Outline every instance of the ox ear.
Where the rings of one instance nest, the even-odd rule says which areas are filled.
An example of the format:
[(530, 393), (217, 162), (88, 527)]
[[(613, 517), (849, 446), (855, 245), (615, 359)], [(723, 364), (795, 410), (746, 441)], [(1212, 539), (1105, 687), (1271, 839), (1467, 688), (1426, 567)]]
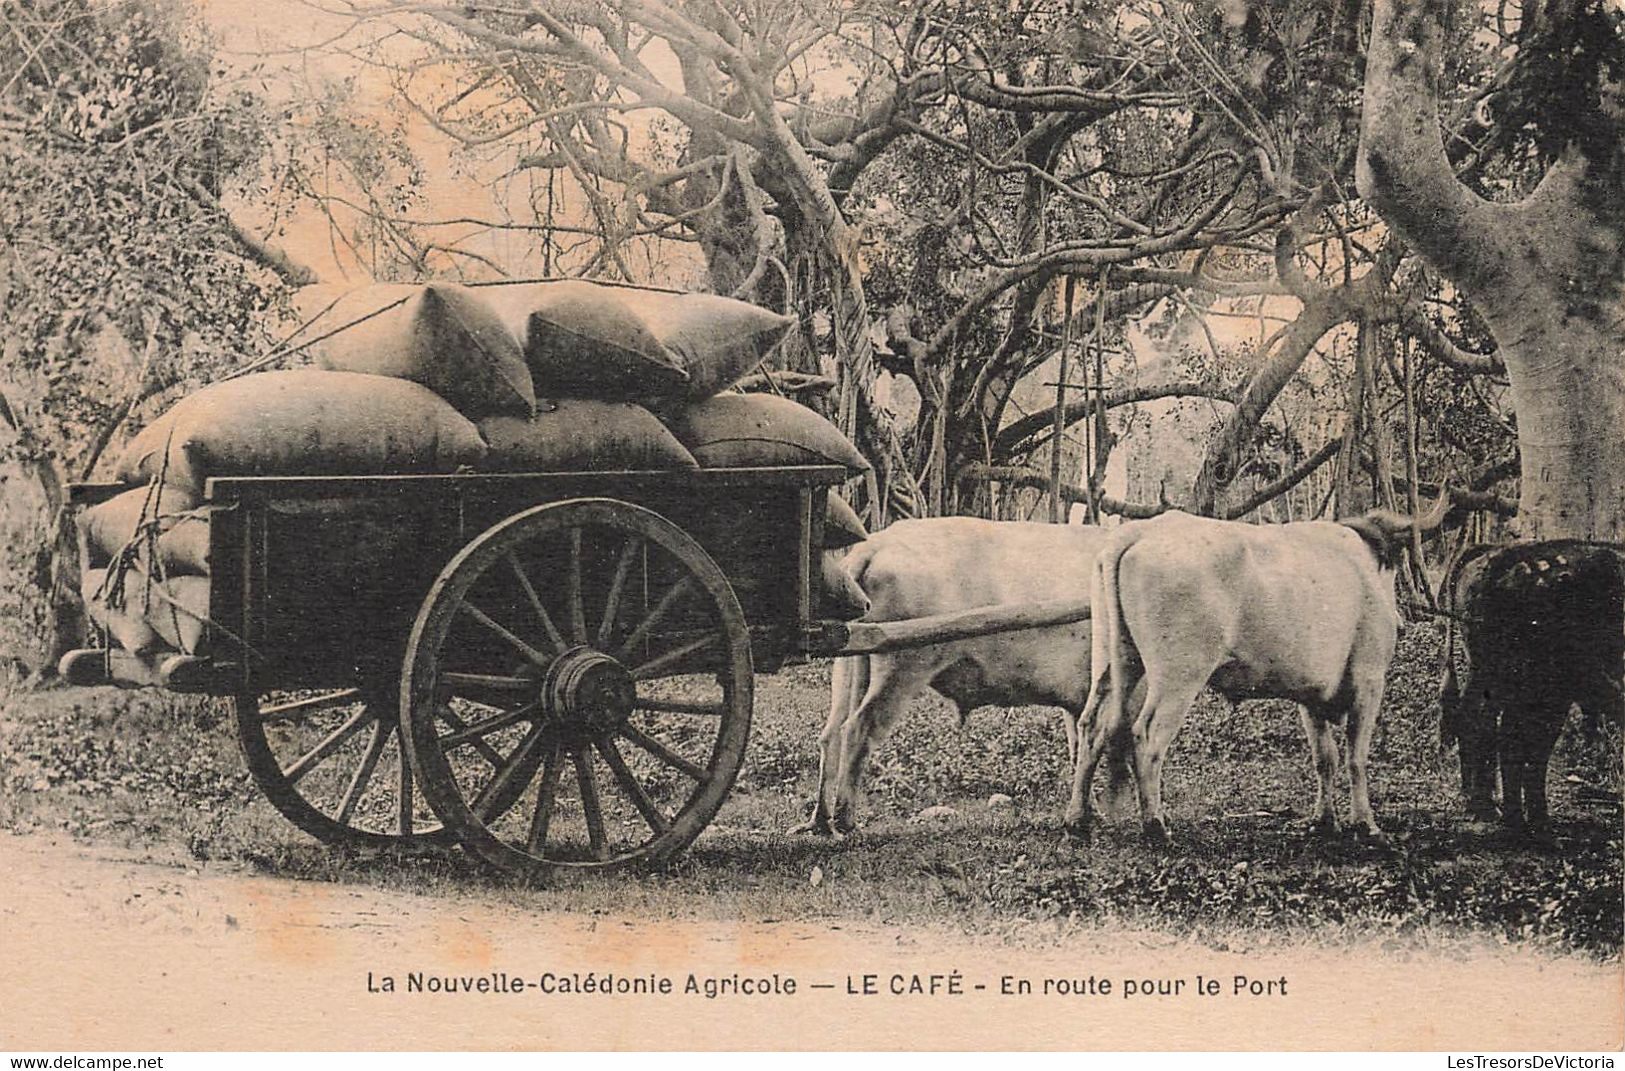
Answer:
[(1354, 531), (1367, 545), (1381, 568), (1391, 570), (1396, 568), (1402, 556), (1409, 531), (1409, 519), (1389, 511), (1374, 510), (1358, 517), (1342, 519), (1338, 523)]
[(1345, 519), (1339, 522), (1357, 533), (1368, 545), (1381, 566), (1386, 569), (1396, 569), (1413, 531), (1425, 534), (1441, 527), (1452, 506), (1452, 497), (1447, 485), (1441, 484), (1438, 498), (1424, 514), (1414, 516), (1396, 513), (1388, 510), (1371, 510), (1359, 517)]

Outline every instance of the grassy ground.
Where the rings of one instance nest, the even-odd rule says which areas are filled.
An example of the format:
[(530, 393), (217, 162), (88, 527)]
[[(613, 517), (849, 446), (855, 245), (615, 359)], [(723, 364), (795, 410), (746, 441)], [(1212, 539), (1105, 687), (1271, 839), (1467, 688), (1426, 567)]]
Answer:
[(1506, 941), (1605, 958), (1620, 955), (1622, 922), (1618, 759), (1587, 752), (1573, 726), (1551, 767), (1555, 841), (1543, 847), (1509, 843), (1494, 829), (1470, 826), (1457, 803), (1453, 754), (1440, 754), (1433, 694), (1438, 636), (1424, 625), (1403, 636), (1373, 752), (1375, 811), (1394, 841), (1390, 848), (1311, 841), (1302, 827), (1314, 790), (1298, 718), (1286, 704), (1200, 702), (1168, 763), (1165, 797), (1176, 847), (1164, 854), (1139, 845), (1133, 822), (1106, 827), (1087, 851), (1058, 848), (1066, 752), (1056, 712), (1038, 709), (981, 710), (962, 729), (947, 703), (923, 699), (871, 763), (863, 833), (839, 843), (783, 832), (803, 818), (816, 772), (814, 740), (828, 706), (828, 664), (794, 668), (758, 681), (756, 716), (745, 771), (720, 816), (687, 854), (659, 872), (613, 876), (569, 875), (539, 889), (507, 883), (460, 856), (410, 860), (340, 853), (305, 838), (258, 798), (237, 756), (225, 705), (153, 693), (81, 688), (10, 694), (0, 707), (0, 829), (59, 832), (163, 859), (208, 860), (302, 878), (388, 886), (480, 888), (529, 910), (561, 908), (644, 914), (937, 923), (1029, 941), (1091, 926), (1191, 938), (1231, 950), (1291, 940), (1380, 942), (1398, 948), (1450, 948)]

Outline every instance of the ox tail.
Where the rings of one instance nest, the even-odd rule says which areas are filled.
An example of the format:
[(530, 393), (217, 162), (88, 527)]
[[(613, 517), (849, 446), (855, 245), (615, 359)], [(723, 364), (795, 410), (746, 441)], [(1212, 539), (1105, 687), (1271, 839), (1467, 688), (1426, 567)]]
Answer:
[[(1462, 577), (1468, 564), (1495, 549), (1495, 544), (1467, 544), (1455, 554), (1448, 564), (1439, 590), (1439, 603), (1445, 613), (1440, 660), (1440, 678), (1437, 694), (1440, 710), (1440, 747), (1448, 747), (1459, 742), (1462, 734), (1463, 685), (1458, 675), (1456, 654), (1457, 618), (1465, 610), (1465, 601), (1460, 590)], [(1463, 657), (1470, 660), (1472, 652), (1464, 646)], [(1469, 678), (1472, 670), (1470, 663), (1467, 667)]]
[(1107, 781), (1105, 788), (1105, 805), (1107, 815), (1114, 820), (1122, 820), (1130, 816), (1137, 796), (1136, 783), (1132, 765), (1131, 735), (1126, 733), (1113, 736), (1106, 744)]
[(867, 690), (869, 682), (869, 658), (865, 654), (835, 658), (832, 675), (830, 726), (842, 725), (859, 703)]
[[(869, 658), (866, 654), (835, 658), (832, 676), (831, 710), (825, 734), (836, 732), (860, 702), (867, 689), (869, 681)], [(841, 561), (841, 565), (867, 600), (868, 594), (863, 587), (865, 575), (876, 552), (874, 544), (868, 540), (852, 546)], [(821, 741), (821, 747), (827, 751), (828, 745)], [(822, 772), (821, 776), (827, 778), (830, 772)], [(826, 767), (830, 757), (825, 754)]]
[(1081, 731), (1090, 732), (1103, 748), (1107, 772), (1105, 800), (1109, 815), (1115, 818), (1126, 815), (1135, 793), (1131, 764), (1133, 733), (1124, 715), (1131, 652), (1124, 623), (1120, 595), (1120, 573), (1122, 557), (1135, 541), (1121, 536), (1109, 542), (1095, 561), (1091, 583), (1092, 626), (1091, 631), (1091, 688)]

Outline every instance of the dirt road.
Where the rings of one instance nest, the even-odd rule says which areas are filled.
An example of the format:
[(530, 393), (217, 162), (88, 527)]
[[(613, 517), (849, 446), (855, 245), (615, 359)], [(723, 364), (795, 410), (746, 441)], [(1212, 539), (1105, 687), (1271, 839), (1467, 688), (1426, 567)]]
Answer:
[(148, 862), (51, 838), (0, 836), (0, 867), (7, 888), (0, 916), (0, 1049), (19, 1051), (230, 1049), (668, 1047), (1270, 1048), (1295, 1044), (1317, 1048), (1618, 1049), (1625, 1031), (1625, 994), (1620, 967), (1491, 950), (1469, 959), (1367, 948), (1225, 952), (1133, 933), (1080, 939), (1035, 949), (969, 939), (960, 934), (846, 924), (727, 923), (523, 913), (496, 893), (425, 896), (352, 885), (334, 886)]

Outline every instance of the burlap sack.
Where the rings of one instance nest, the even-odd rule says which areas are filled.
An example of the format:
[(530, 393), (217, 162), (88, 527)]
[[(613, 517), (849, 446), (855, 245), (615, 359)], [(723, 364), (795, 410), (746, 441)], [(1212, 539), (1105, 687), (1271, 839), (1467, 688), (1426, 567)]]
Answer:
[[(592, 285), (570, 280), (524, 283), (493, 283), (474, 287), (508, 332), (517, 342), (529, 366), (530, 362), (530, 314), (544, 304), (544, 294), (553, 287)], [(543, 395), (548, 394), (545, 385), (537, 383), (533, 372), (533, 386), (539, 387)]]
[(209, 571), (210, 532), (207, 508), (202, 508), (190, 516), (183, 518), (172, 528), (161, 535), (158, 541), (158, 551), (166, 576), (178, 574), (196, 574), (207, 575)]
[(475, 426), (427, 388), (405, 380), (357, 373), (304, 369), (261, 373), (215, 383), (183, 399), (130, 442), (116, 468), (118, 479), (140, 483), (164, 473), (165, 483), (198, 494), (209, 476), (260, 475), (346, 475), (453, 471), (460, 466), (477, 464), (487, 451)]
[(490, 471), (555, 471), (698, 468), (696, 460), (650, 412), (634, 404), (581, 399), (541, 400), (535, 418), (492, 417), (480, 422), (479, 429), (489, 449), (482, 467)]
[(858, 475), (871, 467), (855, 447), (837, 428), (811, 409), (779, 396), (760, 394), (720, 395), (695, 403), (668, 417), (668, 426), (703, 468), (729, 468), (758, 466), (839, 464)]
[(574, 280), (482, 287), (478, 288), (502, 321), (523, 342), (538, 392), (658, 403), (699, 400), (716, 394), (756, 368), (794, 323), (794, 319), (737, 299), (707, 294), (671, 292)]
[(870, 601), (844, 566), (844, 551), (825, 550), (821, 556), (821, 563), (818, 575), (819, 595), (819, 617), (838, 620), (852, 620), (863, 617), (870, 609)]
[[(79, 513), (75, 521), (86, 538), (90, 566), (104, 566), (130, 542), (143, 522), (154, 522), (157, 548), (164, 573), (203, 573), (207, 571), (208, 526), (205, 514), (196, 511), (197, 499), (191, 492), (177, 487), (165, 487), (153, 502), (148, 487), (139, 487), (123, 493)], [(140, 546), (143, 561), (147, 558), (148, 547), (144, 540)]]
[(622, 300), (638, 314), (657, 339), (679, 359), (689, 378), (682, 397), (694, 402), (717, 394), (757, 367), (794, 323), (794, 319), (747, 302), (711, 294), (629, 290), (621, 290)]
[(316, 338), (339, 327), (343, 329), (309, 348), (317, 366), (324, 369), (390, 376), (415, 381), (434, 391), (471, 420), (497, 414), (530, 415), (536, 408), (530, 373), (519, 342), (479, 292), (449, 283), (422, 285), (377, 284), (345, 291), (327, 287), (303, 288), (295, 298), (295, 305), (304, 317), (316, 316), (299, 338)]
[(501, 320), (521, 339), (537, 392), (549, 397), (581, 397), (615, 401), (655, 401), (680, 395), (689, 380), (679, 358), (668, 350), (623, 296), (636, 291), (573, 280), (523, 285), (481, 287)]
[(847, 548), (868, 538), (869, 533), (858, 515), (846, 501), (832, 491), (827, 498), (824, 544), (826, 549), (838, 550)]
[(87, 568), (82, 575), (81, 593), (92, 620), (105, 629), (121, 647), (133, 654), (144, 656), (167, 649), (189, 654), (201, 654), (208, 615), (210, 580), (201, 576), (178, 576), (159, 584), (132, 570), (124, 575), (124, 605), (118, 609), (108, 607), (103, 589), (107, 570)]

